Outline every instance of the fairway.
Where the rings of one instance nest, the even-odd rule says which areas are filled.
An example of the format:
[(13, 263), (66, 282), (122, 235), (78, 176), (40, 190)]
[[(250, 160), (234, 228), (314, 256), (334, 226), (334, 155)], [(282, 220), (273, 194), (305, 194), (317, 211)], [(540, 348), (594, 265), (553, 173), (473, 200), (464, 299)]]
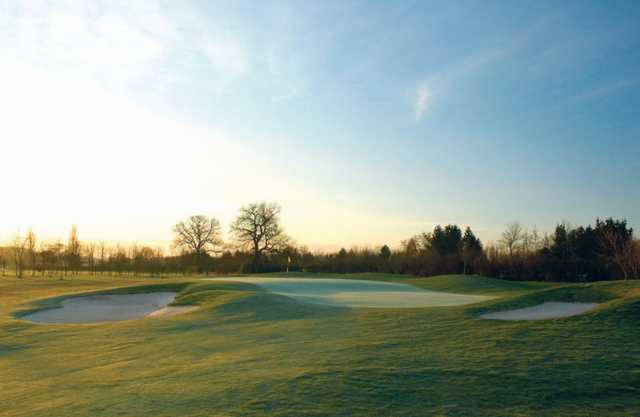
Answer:
[(424, 290), (414, 286), (400, 283), (347, 279), (324, 278), (320, 277), (312, 278), (233, 277), (235, 278), (217, 278), (213, 281), (239, 282), (253, 284), (274, 293), (286, 296), (302, 302), (339, 307), (378, 308), (405, 308), (438, 307), (463, 305), (481, 302), (494, 298), (490, 296), (459, 294), (437, 291)]
[[(384, 283), (407, 284), (424, 289), (495, 297), (477, 304), (434, 308), (349, 308), (308, 303), (268, 291), (249, 280), (232, 277), (224, 280), (79, 277), (62, 281), (36, 278), (0, 279), (0, 415), (5, 416), (241, 416), (556, 416), (630, 416), (640, 410), (639, 344), (640, 282), (608, 282), (586, 285), (572, 285), (511, 282), (475, 276), (453, 276), (422, 278), (393, 275), (359, 274), (345, 277)], [(199, 306), (197, 310), (182, 315), (90, 324), (36, 324), (21, 319), (15, 314), (50, 307), (59, 296), (95, 293), (118, 293), (178, 292), (173, 306)], [(484, 313), (534, 306), (547, 301), (599, 302), (599, 309), (571, 318), (539, 321), (498, 321), (479, 318)], [(297, 278), (318, 278), (300, 273)]]

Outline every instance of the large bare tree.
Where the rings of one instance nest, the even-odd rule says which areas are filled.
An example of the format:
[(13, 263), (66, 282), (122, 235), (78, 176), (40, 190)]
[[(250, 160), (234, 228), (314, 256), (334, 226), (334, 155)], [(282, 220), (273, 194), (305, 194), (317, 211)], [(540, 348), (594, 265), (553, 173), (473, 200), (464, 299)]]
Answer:
[(286, 246), (288, 239), (283, 230), (280, 224), (280, 219), (281, 207), (274, 203), (260, 202), (241, 207), (240, 212), (235, 221), (231, 224), (230, 229), (236, 242), (242, 247), (250, 249), (252, 252), (254, 263), (257, 263), (263, 254), (274, 253)]
[(174, 246), (190, 253), (194, 254), (199, 258), (204, 255), (218, 250), (222, 244), (220, 221), (213, 217), (209, 218), (202, 215), (195, 215), (186, 220), (175, 225), (173, 230), (175, 235), (174, 242)]
[(514, 249), (516, 249), (523, 238), (523, 234), (524, 232), (521, 226), (517, 221), (508, 225), (506, 229), (502, 234), (502, 238), (499, 242), (506, 247), (508, 251), (510, 256), (513, 256)]

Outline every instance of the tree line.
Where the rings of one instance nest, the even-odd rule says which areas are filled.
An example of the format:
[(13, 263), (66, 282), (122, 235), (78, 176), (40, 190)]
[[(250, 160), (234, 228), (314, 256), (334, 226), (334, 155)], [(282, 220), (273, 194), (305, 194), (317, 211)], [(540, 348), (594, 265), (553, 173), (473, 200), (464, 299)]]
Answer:
[(299, 267), (305, 270), (320, 272), (385, 272), (427, 276), (443, 274), (478, 274), (512, 280), (534, 280), (576, 282), (603, 280), (640, 278), (640, 242), (633, 239), (633, 231), (624, 220), (597, 219), (594, 225), (572, 227), (565, 222), (558, 224), (552, 234), (540, 234), (536, 230), (528, 231), (518, 223), (509, 224), (498, 242), (485, 246), (468, 226), (464, 232), (456, 225), (437, 226), (430, 232), (417, 235), (405, 240), (396, 251), (385, 245), (378, 250), (366, 248), (342, 249), (335, 253), (310, 255), (302, 253), (296, 258), (300, 260)]
[(105, 242), (80, 243), (76, 226), (72, 226), (67, 242), (38, 242), (34, 232), (30, 229), (26, 236), (16, 235), (7, 247), (0, 248), (0, 271), (4, 276), (11, 270), (18, 278), (26, 275), (57, 275), (64, 276), (82, 272), (116, 274), (148, 274), (155, 275), (175, 273), (246, 272), (259, 272), (273, 269), (282, 263), (275, 260), (291, 252), (292, 242), (284, 232), (280, 220), (281, 207), (274, 203), (261, 202), (244, 206), (229, 228), (234, 242), (227, 244), (223, 242), (220, 222), (214, 217), (195, 215), (175, 225), (173, 229), (174, 239), (173, 243), (174, 253), (167, 254), (164, 248), (141, 245), (109, 245)]
[(48, 276), (84, 273), (103, 274), (151, 274), (244, 273), (294, 271), (341, 273), (364, 272), (379, 272), (409, 274), (424, 276), (444, 274), (479, 274), (511, 280), (541, 280), (579, 282), (599, 280), (639, 278), (640, 274), (640, 244), (625, 220), (597, 219), (594, 225), (572, 226), (565, 222), (559, 223), (552, 234), (540, 234), (536, 229), (526, 230), (518, 223), (509, 223), (498, 242), (485, 246), (469, 227), (463, 229), (454, 224), (434, 227), (432, 231), (419, 234), (405, 240), (394, 250), (387, 245), (376, 248), (344, 248), (334, 252), (313, 252), (299, 245), (286, 235), (281, 225), (281, 208), (278, 204), (262, 202), (243, 206), (229, 228), (231, 241), (223, 242), (220, 222), (214, 217), (195, 215), (173, 226), (173, 253), (166, 253), (162, 247), (109, 245), (105, 243), (80, 242), (76, 226), (72, 227), (66, 242), (38, 242), (31, 229), (25, 237), (16, 236), (8, 247), (0, 248), (0, 265), (3, 276), (11, 269), (18, 278), (26, 274)]

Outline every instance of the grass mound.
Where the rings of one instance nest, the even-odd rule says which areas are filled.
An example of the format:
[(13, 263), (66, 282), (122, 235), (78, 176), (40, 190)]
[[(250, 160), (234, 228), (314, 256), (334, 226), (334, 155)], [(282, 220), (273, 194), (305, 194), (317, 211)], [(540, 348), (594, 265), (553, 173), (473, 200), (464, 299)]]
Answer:
[(443, 275), (430, 277), (410, 279), (410, 283), (423, 288), (432, 290), (473, 294), (478, 293), (490, 295), (504, 295), (519, 292), (525, 292), (548, 288), (555, 284), (551, 284), (538, 282), (517, 282), (485, 277), (477, 275)]

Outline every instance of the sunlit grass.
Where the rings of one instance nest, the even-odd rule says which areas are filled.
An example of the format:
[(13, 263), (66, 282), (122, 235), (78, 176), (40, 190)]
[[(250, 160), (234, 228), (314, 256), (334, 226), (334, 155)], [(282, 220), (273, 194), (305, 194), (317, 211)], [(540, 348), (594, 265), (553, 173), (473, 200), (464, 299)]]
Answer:
[[(477, 305), (446, 308), (399, 309), (345, 309), (301, 304), (285, 297), (267, 293), (250, 284), (219, 283), (191, 278), (152, 279), (148, 278), (74, 277), (63, 280), (3, 278), (0, 285), (0, 416), (114, 416), (118, 415), (191, 416), (225, 415), (398, 416), (442, 415), (451, 416), (595, 416), (630, 416), (640, 409), (640, 374), (637, 367), (640, 356), (640, 283), (629, 282), (599, 283), (586, 286), (508, 282), (479, 277), (454, 276), (427, 278), (366, 274), (341, 277), (400, 281), (431, 289), (502, 297)], [(97, 324), (69, 325), (41, 325), (18, 320), (14, 312), (47, 305), (52, 297), (110, 289), (127, 285), (141, 292), (168, 287), (182, 289), (175, 303), (200, 305), (200, 309), (180, 316)], [(476, 318), (481, 311), (494, 310), (558, 298), (603, 302), (596, 312), (567, 319), (532, 322), (501, 322)]]

